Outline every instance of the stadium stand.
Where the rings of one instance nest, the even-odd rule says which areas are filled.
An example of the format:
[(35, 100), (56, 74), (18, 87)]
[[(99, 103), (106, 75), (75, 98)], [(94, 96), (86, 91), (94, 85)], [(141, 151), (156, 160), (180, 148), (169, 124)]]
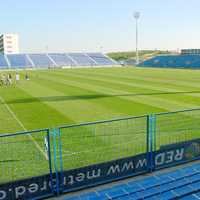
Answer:
[(97, 65), (111, 65), (115, 64), (114, 65), (118, 64), (117, 62), (113, 60), (108, 57), (107, 57), (104, 55), (100, 53), (88, 53), (90, 54), (86, 54), (95, 61)]
[(0, 54), (0, 69), (3, 69), (8, 68), (8, 64), (4, 56)]
[(16, 55), (12, 54), (14, 55), (7, 55), (8, 61), (9, 59), (9, 63), (12, 69), (13, 68), (23, 68), (23, 66), (32, 67), (32, 65), (28, 59), (26, 55), (22, 54), (14, 54)]
[(54, 61), (57, 65), (58, 66), (74, 66), (77, 64), (71, 59), (70, 58), (70, 57), (65, 54), (60, 54), (56, 53), (52, 54), (54, 53), (50, 54), (47, 55), (51, 57), (50, 58), (54, 60)]
[(72, 59), (76, 61), (77, 65), (82, 66), (95, 66), (96, 64), (87, 54), (77, 53), (72, 53), (68, 54)]
[(153, 58), (146, 60), (145, 61), (140, 63), (139, 66), (151, 67), (155, 67), (174, 68), (188, 68), (199, 69), (200, 67), (200, 55), (192, 55), (182, 54), (180, 55), (171, 55), (161, 56), (157, 56)]
[(159, 172), (149, 177), (144, 178), (139, 180), (134, 180), (123, 183), (104, 189), (98, 190), (98, 189), (88, 193), (83, 193), (72, 197), (64, 198), (64, 200), (113, 200), (111, 199), (120, 200), (137, 200), (141, 199), (154, 200), (160, 200), (181, 199), (185, 200), (192, 199), (200, 199), (200, 163), (195, 163), (195, 164), (183, 168), (179, 168), (175, 170), (168, 172)]
[(110, 58), (101, 53), (71, 53), (67, 54), (63, 53), (52, 53), (48, 54), (16, 54), (6, 55), (0, 54), (0, 69), (12, 69), (39, 68), (47, 68), (66, 67), (93, 66), (110, 66), (119, 65), (119, 64)]
[(30, 54), (29, 56), (32, 61), (33, 62), (35, 67), (42, 67), (40, 66), (45, 67), (51, 67), (55, 66), (55, 63), (53, 62), (52, 61), (47, 55), (43, 54)]

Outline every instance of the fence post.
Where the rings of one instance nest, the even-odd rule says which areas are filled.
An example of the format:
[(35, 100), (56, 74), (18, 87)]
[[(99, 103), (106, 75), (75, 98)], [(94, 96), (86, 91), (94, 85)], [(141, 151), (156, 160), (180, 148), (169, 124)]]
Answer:
[(155, 160), (156, 144), (156, 115), (150, 114), (149, 116), (148, 114), (147, 121), (147, 135), (148, 139), (147, 143), (148, 141), (147, 147), (149, 147), (148, 152), (149, 156), (148, 157), (148, 168), (149, 172), (151, 172), (155, 170)]
[(60, 186), (59, 191), (62, 192), (63, 190), (63, 184), (64, 180), (63, 175), (63, 162), (62, 158), (63, 160), (62, 151), (62, 145), (61, 132), (61, 128), (58, 128), (58, 144), (59, 148), (58, 146), (59, 150), (59, 157), (60, 171)]
[(48, 152), (47, 151), (48, 155), (49, 166), (50, 176), (50, 181), (52, 193), (54, 191), (53, 178), (52, 167), (52, 163), (51, 148), (51, 140), (50, 135), (50, 131), (48, 128), (47, 133), (47, 138)]
[(153, 144), (152, 140), (153, 142), (152, 133), (152, 115), (148, 115), (148, 122), (149, 136), (149, 162), (148, 160), (149, 166), (149, 172), (152, 172), (153, 156)]
[(150, 116), (152, 117), (151, 121), (152, 131), (152, 169), (151, 167), (152, 171), (154, 171), (156, 167), (155, 164), (156, 150), (156, 116), (157, 115), (153, 114)]
[(52, 131), (53, 135), (53, 144), (54, 160), (54, 166), (55, 172), (56, 178), (55, 176), (56, 186), (56, 194), (59, 195), (59, 176), (58, 172), (57, 159), (57, 130), (55, 127)]
[(147, 115), (146, 130), (146, 146), (147, 160), (147, 166), (149, 173), (151, 170), (151, 151), (150, 142), (151, 144), (150, 139), (151, 141), (150, 134), (150, 115)]
[(153, 147), (154, 155), (156, 153), (157, 147), (157, 137), (156, 126), (157, 128), (156, 121), (157, 117), (155, 113), (153, 116), (153, 136), (154, 138), (153, 143)]

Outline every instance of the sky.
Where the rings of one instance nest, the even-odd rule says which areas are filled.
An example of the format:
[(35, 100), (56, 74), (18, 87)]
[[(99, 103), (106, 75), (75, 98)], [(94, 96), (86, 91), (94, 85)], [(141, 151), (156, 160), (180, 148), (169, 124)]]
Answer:
[(152, 49), (175, 50), (185, 48), (200, 48), (200, 0), (6, 0), (2, 0), (1, 4), (0, 19), (0, 33), (18, 33), (20, 40), (20, 51), (25, 53), (32, 52), (99, 52), (128, 51), (135, 50), (135, 21), (133, 17), (134, 10), (141, 12), (141, 16), (139, 20), (139, 49)]

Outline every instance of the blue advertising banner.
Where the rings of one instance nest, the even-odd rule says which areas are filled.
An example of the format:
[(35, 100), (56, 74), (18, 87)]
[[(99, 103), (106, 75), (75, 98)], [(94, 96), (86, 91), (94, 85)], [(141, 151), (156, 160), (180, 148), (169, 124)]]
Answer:
[[(159, 151), (149, 153), (142, 154), (135, 156), (99, 164), (72, 170), (60, 172), (59, 174), (59, 185), (61, 192), (68, 192), (104, 183), (111, 182), (114, 180), (122, 179), (128, 177), (149, 172), (150, 169), (158, 169), (176, 165), (185, 162), (191, 161), (200, 158), (200, 139), (193, 140), (164, 146), (161, 146)], [(33, 178), (14, 182), (0, 185), (0, 200), (31, 199), (36, 199), (40, 197), (49, 196), (53, 195), (53, 187), (55, 192), (57, 184), (55, 179), (51, 180), (49, 173), (48, 175)], [(153, 162), (149, 159), (153, 157)], [(149, 165), (153, 163), (153, 167)], [(154, 155), (150, 156), (151, 153)], [(55, 174), (52, 175), (55, 177)]]
[(52, 182), (50, 179), (50, 175), (43, 175), (45, 176), (35, 177), (34, 177), (30, 179), (23, 180), (0, 185), (0, 200), (8, 200), (27, 199), (37, 199), (37, 197), (45, 197), (53, 195), (52, 189)]
[[(100, 164), (82, 168), (68, 171), (61, 173), (62, 178), (61, 183), (62, 183), (63, 191), (71, 191), (82, 188), (86, 188), (92, 186), (121, 179), (148, 172), (151, 170), (153, 170), (167, 167), (172, 166), (200, 158), (200, 139), (195, 139), (197, 140), (193, 140), (170, 145), (162, 146), (161, 149), (155, 152), (152, 152), (153, 156), (152, 157), (153, 161), (150, 160), (151, 157), (149, 153), (142, 154), (135, 156)], [(154, 166), (149, 166), (152, 164)]]
[(78, 189), (92, 186), (104, 183), (109, 182), (127, 177), (134, 176), (134, 175), (143, 173), (148, 172), (148, 163), (147, 154), (142, 154), (140, 155), (131, 157), (117, 160), (105, 163), (90, 166), (73, 170), (68, 171), (64, 171), (61, 175), (61, 179), (62, 187), (64, 191), (71, 191), (75, 189)]
[(155, 169), (158, 169), (166, 167), (172, 166), (186, 162), (187, 162), (198, 159), (200, 158), (200, 139), (194, 139), (196, 140), (192, 140), (179, 143), (162, 146), (161, 146), (160, 150), (155, 152), (154, 155), (154, 165)]

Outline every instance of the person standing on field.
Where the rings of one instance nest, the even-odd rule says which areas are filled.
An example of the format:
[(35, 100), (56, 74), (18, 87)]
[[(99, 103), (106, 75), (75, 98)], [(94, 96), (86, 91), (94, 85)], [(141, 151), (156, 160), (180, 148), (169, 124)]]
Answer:
[(30, 80), (29, 76), (26, 72), (25, 78), (26, 80)]
[(3, 87), (4, 83), (4, 76), (5, 75), (1, 74), (0, 79), (0, 85), (2, 85)]
[(11, 85), (12, 83), (12, 76), (9, 72), (8, 77), (8, 84)]
[(1, 77), (2, 85), (6, 85), (6, 75), (4, 73)]
[(19, 73), (16, 73), (16, 82), (19, 82), (20, 78), (20, 77)]

